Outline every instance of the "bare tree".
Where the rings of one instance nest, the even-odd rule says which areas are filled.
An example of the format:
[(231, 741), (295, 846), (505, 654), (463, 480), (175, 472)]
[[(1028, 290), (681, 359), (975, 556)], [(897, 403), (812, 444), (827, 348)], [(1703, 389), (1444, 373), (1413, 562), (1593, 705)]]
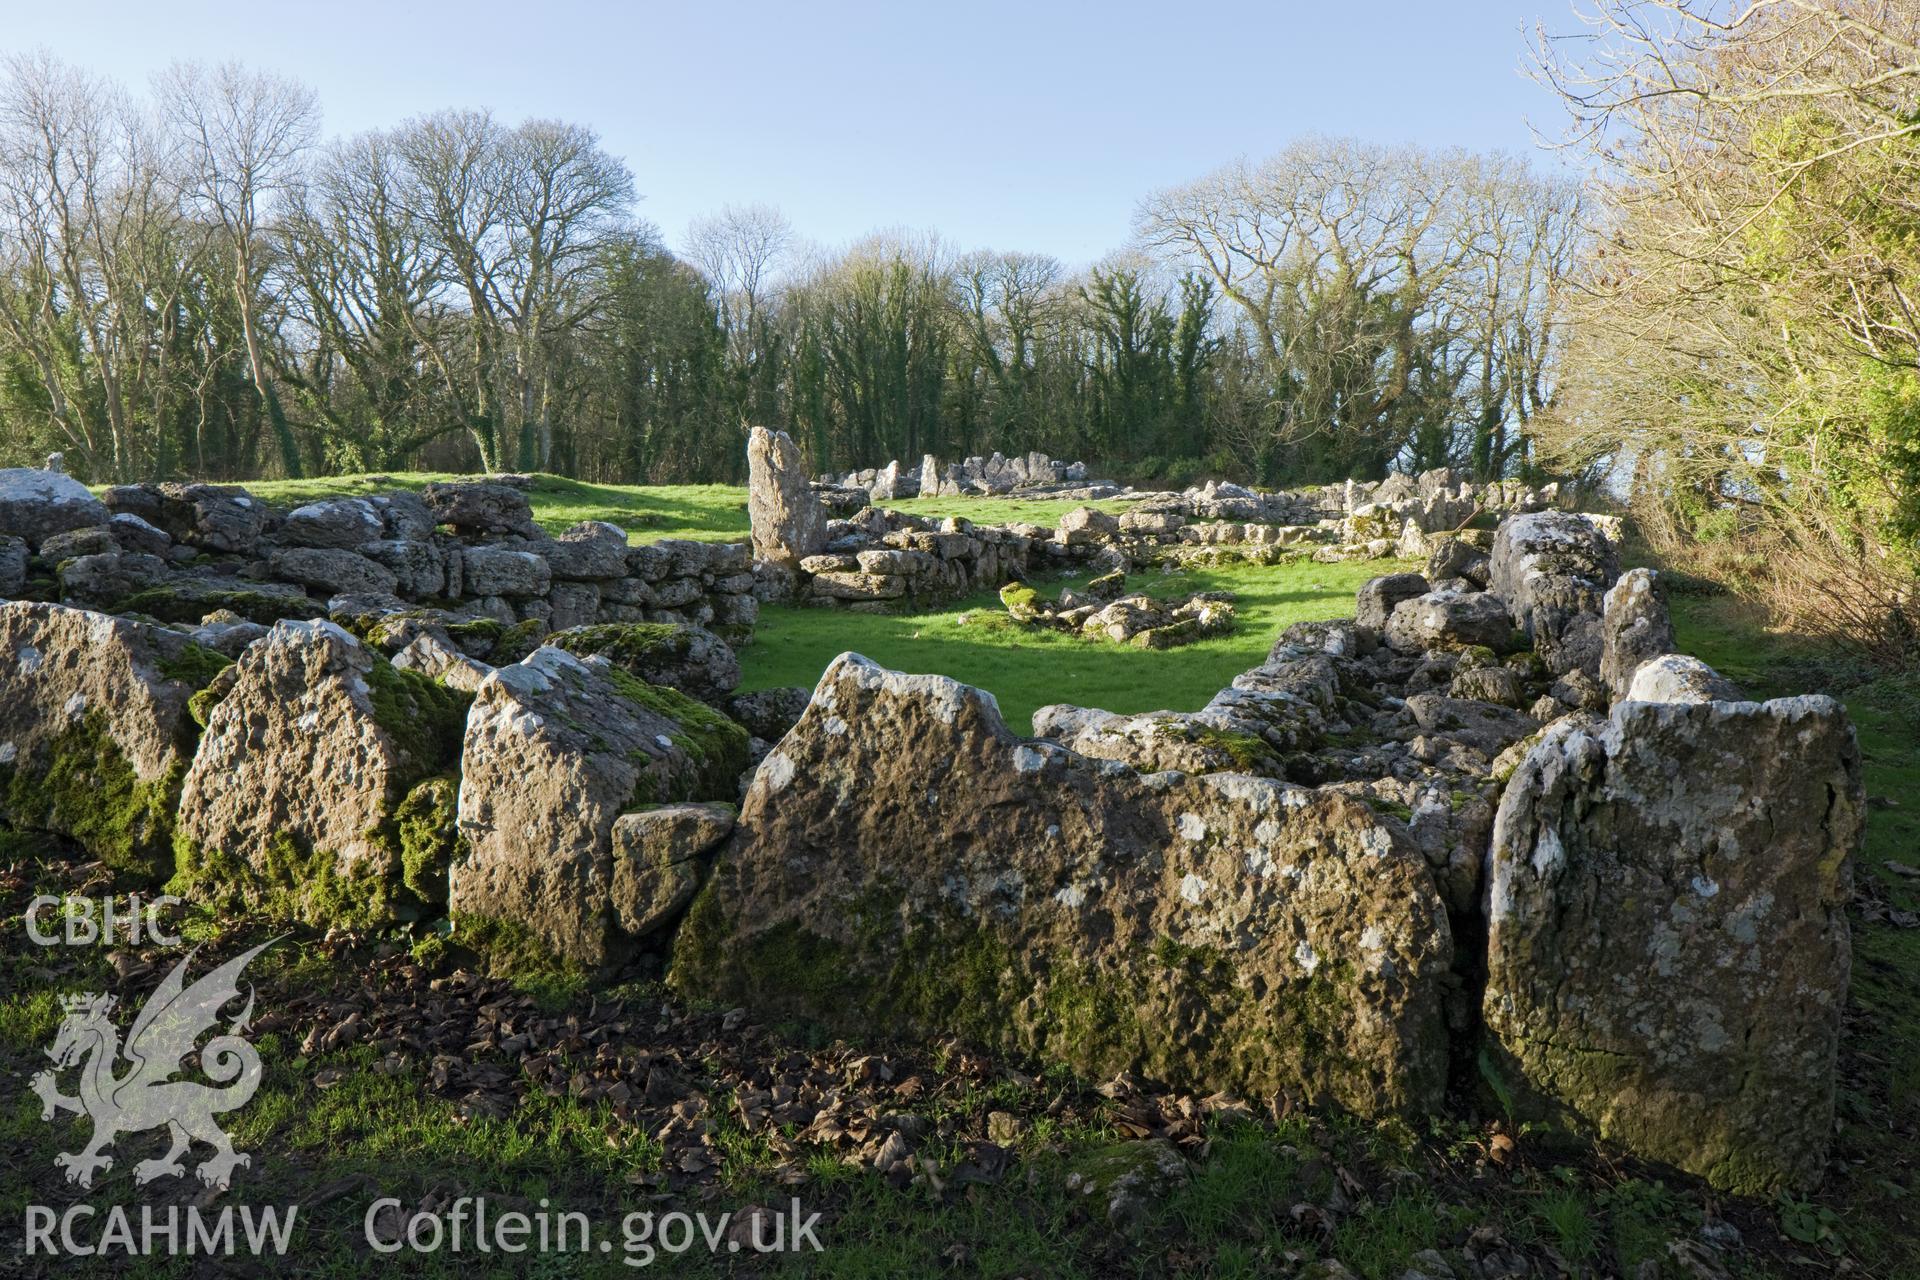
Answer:
[(251, 379), (269, 415), (288, 475), (301, 476), (304, 465), (274, 388), (263, 349), (261, 314), (271, 227), (282, 196), (297, 181), (305, 154), (316, 142), (320, 110), (312, 90), (300, 82), (227, 63), (210, 69), (196, 63), (180, 63), (157, 79), (156, 92), (179, 149), (184, 197), (190, 207), (222, 230), (232, 259), (232, 282)]

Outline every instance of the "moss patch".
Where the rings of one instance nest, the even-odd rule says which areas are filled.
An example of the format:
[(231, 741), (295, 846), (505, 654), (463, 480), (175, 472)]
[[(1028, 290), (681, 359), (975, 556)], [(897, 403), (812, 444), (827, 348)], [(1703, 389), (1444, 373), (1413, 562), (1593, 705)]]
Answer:
[(164, 679), (184, 683), (196, 690), (204, 689), (221, 671), (232, 665), (233, 660), (213, 650), (189, 640), (175, 657), (160, 660), (157, 667)]
[(494, 665), (505, 665), (521, 661), (541, 646), (548, 632), (546, 624), (536, 619), (529, 619), (504, 628), (500, 631), (487, 658)]
[(430, 778), (414, 787), (396, 809), (391, 820), (391, 836), (397, 848), (403, 886), (422, 908), (443, 909), (447, 901), (449, 869), (456, 857), (461, 840), (456, 823), (458, 779), (450, 774)]
[(388, 923), (404, 914), (394, 900), (393, 887), (397, 882), (391, 852), (376, 840), (385, 855), (363, 858), (348, 871), (340, 869), (338, 856), (331, 850), (307, 848), (284, 831), (270, 839), (258, 870), (228, 852), (207, 849), (180, 835), (175, 839), (175, 874), (167, 890), (187, 900), (233, 909), (237, 908), (316, 925), (366, 928)]
[(145, 589), (126, 598), (113, 607), (113, 612), (145, 614), (165, 622), (198, 622), (206, 615), (220, 609), (227, 609), (251, 621), (267, 625), (286, 619), (309, 619), (324, 616), (325, 608), (307, 597), (234, 589), (204, 587), (188, 590), (175, 586), (159, 586)]
[(745, 728), (714, 709), (674, 689), (648, 684), (615, 665), (606, 672), (623, 696), (659, 716), (675, 722), (679, 729), (667, 736), (693, 763), (697, 772), (687, 796), (635, 795), (634, 804), (656, 803), (674, 799), (713, 799), (732, 800), (737, 797), (739, 779), (748, 764), (749, 736)]
[(40, 754), (48, 761), (44, 770), (0, 765), (0, 798), (4, 803), (4, 820), (10, 826), (56, 833), (70, 838), (109, 866), (150, 882), (164, 879), (170, 867), (174, 815), (187, 762), (178, 756), (160, 778), (141, 780), (97, 713), (89, 715), (54, 738)]
[(392, 739), (413, 766), (404, 784), (409, 785), (427, 775), (439, 772), (457, 762), (473, 695), (446, 687), (419, 673), (403, 670), (376, 655), (367, 679), (375, 721)]

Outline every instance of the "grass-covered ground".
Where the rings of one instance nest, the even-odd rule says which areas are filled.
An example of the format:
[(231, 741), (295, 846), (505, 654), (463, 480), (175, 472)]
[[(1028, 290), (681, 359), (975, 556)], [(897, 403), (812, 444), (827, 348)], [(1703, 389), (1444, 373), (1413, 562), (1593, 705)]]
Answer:
[[(1829, 688), (1847, 700), (1860, 732), (1872, 809), (1854, 911), (1855, 972), (1843, 1045), (1833, 1171), (1818, 1194), (1770, 1202), (1725, 1200), (1693, 1180), (1592, 1147), (1555, 1145), (1457, 1099), (1448, 1115), (1414, 1126), (1370, 1124), (1252, 1101), (1244, 1117), (1139, 1087), (1073, 1079), (1039, 1063), (987, 1058), (960, 1045), (803, 1044), (667, 998), (644, 966), (613, 987), (536, 973), (507, 982), (461, 974), (462, 956), (404, 938), (292, 933), (255, 962), (255, 1036), (267, 1069), (259, 1095), (228, 1127), (252, 1160), (229, 1200), (301, 1206), (294, 1251), (281, 1265), (233, 1264), (236, 1274), (357, 1276), (377, 1265), (448, 1277), (631, 1274), (619, 1227), (625, 1213), (801, 1203), (823, 1214), (823, 1253), (785, 1259), (704, 1250), (656, 1269), (672, 1274), (1057, 1277), (1301, 1275), (1315, 1259), (1336, 1258), (1362, 1280), (1399, 1280), (1424, 1249), (1439, 1249), (1458, 1276), (1920, 1277), (1920, 882), (1888, 865), (1920, 866), (1920, 681), (1866, 680), (1830, 658), (1774, 636), (1725, 595), (1686, 594), (1675, 601), (1682, 644), (1762, 695)], [(759, 642), (743, 654), (753, 684), (809, 683), (832, 654), (851, 647), (903, 669), (947, 672), (994, 689), (1017, 730), (1036, 704), (1066, 699), (1127, 710), (1195, 706), (1263, 653), (1284, 621), (1349, 612), (1352, 587), (1381, 566), (1203, 570), (1154, 590), (1222, 586), (1240, 593), (1241, 631), (1191, 648), (1149, 654), (956, 619), (998, 610), (988, 599), (913, 618), (769, 608)], [(136, 1191), (128, 1173), (153, 1140), (123, 1139), (117, 1164), (90, 1197), (60, 1183), (51, 1158), (84, 1140), (84, 1122), (43, 1123), (27, 1086), (60, 1019), (58, 993), (92, 988), (143, 1000), (178, 954), (153, 948), (36, 948), (16, 922), (0, 947), (0, 1251), (16, 1249), (24, 1204), (184, 1202), (194, 1189)], [(444, 1208), (460, 1195), (587, 1213), (614, 1250), (539, 1259), (478, 1254), (374, 1257), (361, 1242), (364, 1215), (377, 1196)], [(650, 533), (727, 535), (736, 489), (711, 494), (542, 486), (542, 520), (661, 518)], [(1123, 1231), (1071, 1186), (1116, 1143), (1146, 1135), (1178, 1143), (1190, 1173)], [(105, 872), (30, 841), (0, 840), (0, 909), (17, 922), (32, 894), (110, 890)], [(207, 946), (195, 968), (284, 931), (278, 922), (191, 914), (191, 937)], [(757, 1120), (761, 1091), (798, 1081), (834, 1123), (809, 1130)], [(0, 1273), (194, 1275), (206, 1267), (96, 1260), (41, 1266), (3, 1252)], [(921, 1133), (916, 1168), (884, 1177), (857, 1160), (902, 1115)]]

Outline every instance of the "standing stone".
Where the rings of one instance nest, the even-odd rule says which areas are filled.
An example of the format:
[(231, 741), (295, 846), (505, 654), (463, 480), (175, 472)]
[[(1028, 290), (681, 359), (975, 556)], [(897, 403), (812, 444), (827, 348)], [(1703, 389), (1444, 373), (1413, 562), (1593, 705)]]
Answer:
[[(331, 621), (282, 622), (243, 651), (224, 693), (207, 714), (206, 729), (181, 794), (178, 824), (183, 876), (205, 887), (230, 889), (249, 902), (272, 906), (316, 925), (381, 923), (416, 915), (419, 907), (444, 898), (444, 886), (421, 882), (407, 856), (452, 840), (452, 793), (410, 797), (416, 787), (452, 769), (468, 700), (422, 676), (399, 670)], [(416, 830), (404, 830), (403, 808)]]
[(188, 714), (188, 699), (225, 661), (197, 649), (177, 632), (101, 614), (46, 603), (15, 602), (0, 605), (0, 821), (16, 829), (47, 831), (72, 839), (90, 854), (118, 869), (160, 878), (171, 865), (172, 813), (192, 747), (194, 726)]
[(1626, 697), (1636, 672), (1643, 663), (1673, 652), (1676, 646), (1664, 588), (1656, 571), (1643, 567), (1626, 571), (1605, 595), (1602, 631), (1603, 644), (1599, 675), (1615, 701)]
[(919, 493), (924, 496), (934, 496), (939, 493), (941, 479), (939, 466), (935, 455), (929, 453), (923, 455), (920, 471)]
[(670, 980), (688, 995), (748, 1005), (771, 1017), (800, 1017), (830, 1032), (948, 1036), (1044, 1057), (1102, 1077), (1129, 1069), (1187, 1088), (1259, 1095), (1288, 1089), (1368, 1114), (1418, 1111), (1439, 1104), (1446, 1071), (1441, 1005), (1453, 952), (1447, 916), (1424, 860), (1402, 831), (1353, 798), (1240, 775), (1146, 774), (1009, 732), (990, 695), (943, 677), (894, 673), (849, 653), (827, 670), (800, 722), (758, 766), (734, 834), (676, 936)]
[(821, 553), (827, 541), (827, 514), (811, 486), (798, 448), (787, 433), (753, 427), (748, 440), (749, 480), (748, 504), (755, 557), (787, 567), (796, 567), (801, 559)]
[(1864, 816), (1858, 748), (1843, 709), (1829, 697), (1807, 696), (1762, 703), (1619, 703), (1597, 733), (1567, 720), (1549, 727), (1508, 783), (1496, 820), (1490, 862), (1488, 968), (1484, 1012), (1498, 1071), (1531, 1109), (1584, 1124), (1639, 1156), (1668, 1162), (1739, 1194), (1769, 1195), (1818, 1183), (1832, 1127), (1835, 1059), (1851, 961), (1846, 909)]

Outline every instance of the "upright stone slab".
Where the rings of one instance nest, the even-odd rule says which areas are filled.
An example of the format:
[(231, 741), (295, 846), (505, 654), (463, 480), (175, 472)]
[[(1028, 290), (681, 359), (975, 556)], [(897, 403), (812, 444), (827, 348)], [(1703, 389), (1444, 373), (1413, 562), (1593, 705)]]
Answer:
[(827, 541), (825, 509), (813, 492), (799, 450), (788, 434), (754, 426), (748, 440), (749, 483), (748, 504), (755, 558), (791, 568), (796, 567), (801, 559), (820, 553)]
[(225, 662), (174, 632), (103, 614), (44, 603), (0, 603), (0, 821), (19, 829), (46, 831), (66, 837), (114, 868), (162, 879), (170, 867), (173, 812), (196, 729), (188, 714), (188, 700)]
[(597, 966), (619, 958), (627, 943), (614, 902), (616, 863), (612, 828), (622, 813), (681, 799), (732, 799), (746, 762), (746, 730), (675, 691), (645, 685), (598, 656), (581, 659), (558, 648), (542, 646), (522, 663), (501, 667), (482, 680), (468, 719), (462, 754), (459, 824), (471, 852), (452, 869), (450, 905), (459, 928), (486, 929), (503, 925), (531, 936), (552, 953), (582, 965)]
[(1370, 1114), (1419, 1111), (1439, 1104), (1446, 1070), (1441, 1004), (1453, 951), (1447, 917), (1426, 865), (1403, 831), (1351, 798), (1241, 775), (1147, 774), (1010, 733), (990, 695), (942, 677), (899, 675), (848, 653), (827, 669), (803, 718), (755, 772), (735, 833), (677, 935), (670, 978), (684, 993), (811, 1021), (831, 1032), (964, 1037), (1104, 1075), (1127, 1068), (1189, 1088), (1264, 1096), (1285, 1089)]
[(1600, 528), (1584, 516), (1558, 510), (1507, 517), (1498, 527), (1491, 556), (1489, 589), (1504, 599), (1511, 614), (1553, 673), (1560, 676), (1577, 669), (1598, 678), (1603, 647), (1602, 624), (1604, 594), (1619, 575), (1616, 552)]
[(1675, 639), (1664, 588), (1656, 570), (1640, 567), (1624, 572), (1605, 596), (1602, 629), (1602, 651), (1599, 675), (1615, 701), (1627, 697), (1641, 664), (1675, 652)]
[(412, 795), (437, 775), (450, 774), (467, 698), (418, 674), (400, 671), (334, 623), (282, 621), (242, 652), (223, 694), (206, 714), (206, 728), (181, 795), (178, 829), (182, 884), (190, 891), (230, 893), (319, 925), (365, 925), (407, 918), (444, 900), (444, 861), (452, 840), (451, 788)]
[(1564, 722), (1551, 726), (1512, 776), (1498, 810), (1491, 853), (1486, 1027), (1499, 1071), (1537, 1109), (1580, 1123), (1636, 1154), (1676, 1165), (1733, 1192), (1766, 1196), (1818, 1182), (1832, 1126), (1835, 1056), (1851, 961), (1846, 906), (1865, 813), (1852, 726), (1836, 701), (1810, 696), (1768, 702), (1617, 702), (1603, 730), (1589, 733)]

